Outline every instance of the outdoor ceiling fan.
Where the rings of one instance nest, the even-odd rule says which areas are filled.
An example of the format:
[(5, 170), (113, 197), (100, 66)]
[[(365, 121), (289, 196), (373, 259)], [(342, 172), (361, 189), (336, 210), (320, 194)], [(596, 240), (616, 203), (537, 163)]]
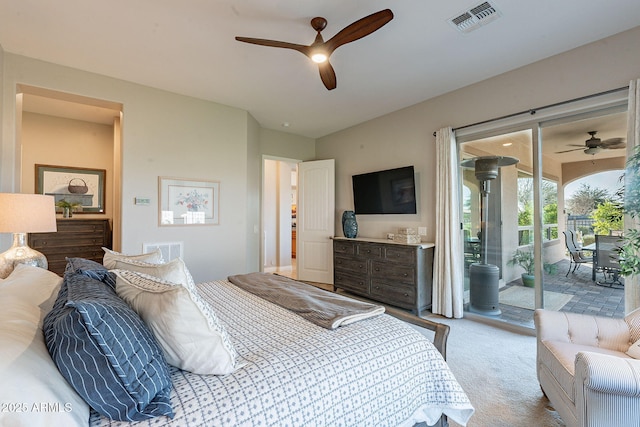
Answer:
[(310, 22), (312, 27), (317, 33), (314, 42), (310, 45), (303, 45), (286, 42), (262, 39), (243, 37), (235, 37), (235, 39), (242, 42), (266, 46), (292, 49), (302, 53), (310, 58), (318, 64), (321, 79), (327, 89), (330, 90), (336, 88), (337, 84), (335, 71), (329, 62), (330, 55), (339, 47), (369, 35), (379, 29), (393, 19), (393, 14), (390, 9), (386, 9), (367, 16), (349, 25), (325, 42), (320, 32), (327, 26), (327, 20), (322, 17), (315, 17)]
[(602, 140), (596, 137), (597, 131), (589, 131), (588, 133), (591, 137), (585, 141), (585, 145), (571, 144), (567, 144), (570, 146), (580, 147), (562, 151), (558, 151), (555, 153), (564, 153), (581, 150), (586, 154), (594, 155), (605, 149), (621, 149), (626, 148), (626, 143), (624, 139), (619, 137)]

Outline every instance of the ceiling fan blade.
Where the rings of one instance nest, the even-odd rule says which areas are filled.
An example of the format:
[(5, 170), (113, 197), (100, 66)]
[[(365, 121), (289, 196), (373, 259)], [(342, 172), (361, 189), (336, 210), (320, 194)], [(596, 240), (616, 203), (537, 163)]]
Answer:
[(318, 64), (320, 76), (326, 88), (329, 90), (335, 89), (337, 85), (336, 75), (334, 70), (328, 60), (323, 63)]
[(305, 55), (309, 56), (310, 52), (309, 46), (291, 43), (279, 41), (264, 39), (241, 37), (237, 36), (235, 39), (242, 42), (259, 45), (273, 47), (292, 49), (300, 52)]
[(619, 149), (624, 148), (626, 147), (626, 143), (624, 139), (625, 138), (616, 137), (618, 138), (612, 138), (605, 140), (603, 140), (600, 144), (601, 148), (614, 149)]
[(587, 147), (582, 146), (581, 148), (578, 148), (567, 150), (555, 152), (556, 154), (565, 153), (581, 150), (583, 150)]
[(394, 15), (390, 9), (386, 9), (367, 16), (349, 25), (325, 42), (325, 46), (329, 54), (342, 45), (362, 38), (376, 31), (393, 19)]
[(614, 145), (605, 146), (602, 148), (609, 149), (622, 149), (626, 148), (626, 143), (622, 142), (622, 143)]

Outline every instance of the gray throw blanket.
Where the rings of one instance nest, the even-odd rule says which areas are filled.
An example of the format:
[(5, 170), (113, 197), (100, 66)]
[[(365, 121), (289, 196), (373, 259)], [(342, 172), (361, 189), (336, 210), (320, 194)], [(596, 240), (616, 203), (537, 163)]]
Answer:
[(361, 320), (384, 313), (384, 307), (359, 301), (314, 287), (285, 277), (272, 274), (258, 272), (227, 277), (230, 282), (244, 290), (291, 311), (319, 326), (329, 329), (334, 329)]

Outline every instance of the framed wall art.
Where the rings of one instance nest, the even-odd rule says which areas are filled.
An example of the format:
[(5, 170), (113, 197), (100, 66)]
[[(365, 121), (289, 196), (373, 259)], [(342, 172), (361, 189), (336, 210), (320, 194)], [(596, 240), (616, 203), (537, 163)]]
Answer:
[[(74, 206), (74, 213), (105, 213), (105, 180), (106, 170), (76, 167), (35, 164), (35, 194), (53, 195), (56, 203), (65, 201)], [(56, 209), (62, 212), (62, 207)]]
[(159, 226), (194, 225), (212, 225), (219, 224), (219, 199), (220, 183), (216, 181), (211, 181), (166, 177), (159, 177)]

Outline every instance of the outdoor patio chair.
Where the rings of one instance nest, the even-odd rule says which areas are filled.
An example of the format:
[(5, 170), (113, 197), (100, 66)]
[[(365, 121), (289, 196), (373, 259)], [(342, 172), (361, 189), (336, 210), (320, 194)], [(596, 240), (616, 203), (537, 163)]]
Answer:
[(576, 246), (575, 239), (575, 235), (572, 231), (568, 230), (563, 232), (565, 238), (565, 242), (567, 250), (569, 253), (569, 259), (570, 263), (568, 273), (564, 276), (568, 276), (569, 272), (575, 272), (578, 267), (582, 264), (587, 263), (593, 263), (593, 257), (588, 257), (584, 255), (583, 251)]
[(621, 238), (618, 236), (604, 235), (595, 235), (596, 249), (594, 259), (594, 268), (601, 270), (604, 276), (605, 281), (596, 281), (596, 285), (612, 287), (624, 287), (623, 283), (619, 279), (620, 268), (618, 251), (621, 244)]

